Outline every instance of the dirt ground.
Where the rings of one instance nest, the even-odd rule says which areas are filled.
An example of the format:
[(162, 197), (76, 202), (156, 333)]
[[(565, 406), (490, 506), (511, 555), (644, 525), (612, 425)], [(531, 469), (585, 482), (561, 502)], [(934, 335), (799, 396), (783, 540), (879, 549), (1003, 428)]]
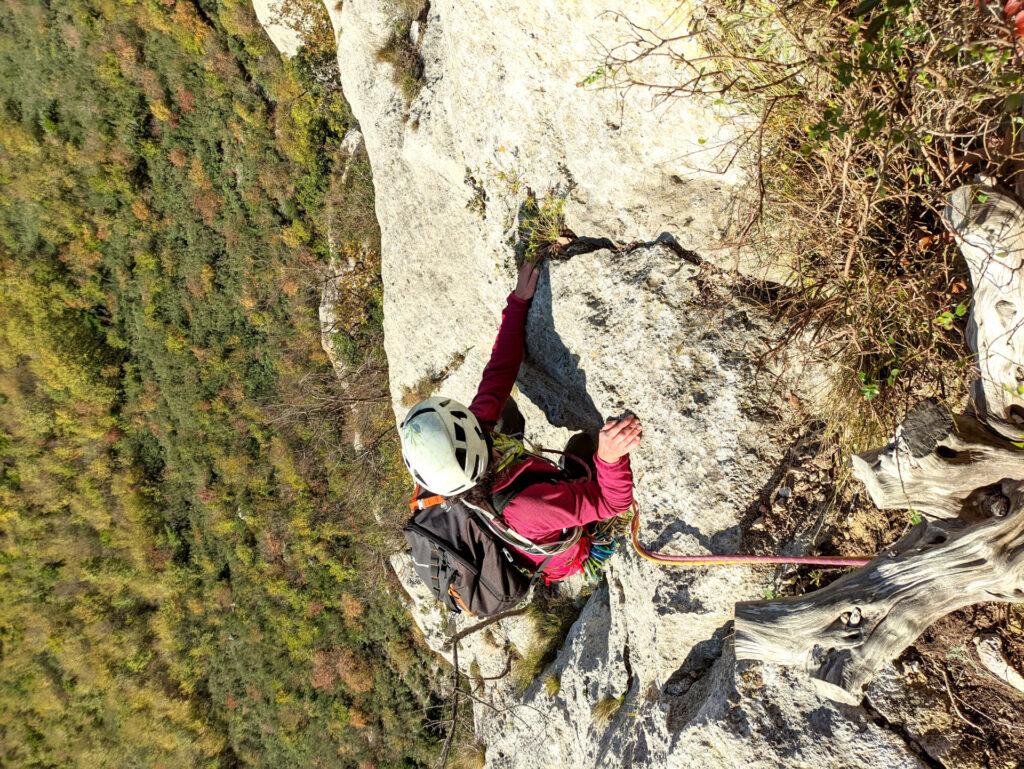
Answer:
[[(1024, 675), (1024, 607), (998, 603), (975, 605), (946, 616), (932, 625), (891, 666), (883, 670), (868, 689), (865, 706), (877, 722), (903, 735), (918, 752), (925, 765), (950, 769), (1024, 769), (1024, 696), (989, 672), (979, 659), (974, 639), (995, 636), (1011, 666)], [(913, 523), (906, 511), (880, 511), (874, 508), (854, 480), (848, 480), (848, 471), (836, 451), (821, 448), (820, 431), (812, 427), (794, 436), (785, 462), (748, 511), (742, 549), (749, 553), (806, 552), (827, 555), (871, 555), (899, 539)], [(776, 572), (775, 595), (798, 595), (821, 588), (845, 573), (841, 570), (790, 567)]]

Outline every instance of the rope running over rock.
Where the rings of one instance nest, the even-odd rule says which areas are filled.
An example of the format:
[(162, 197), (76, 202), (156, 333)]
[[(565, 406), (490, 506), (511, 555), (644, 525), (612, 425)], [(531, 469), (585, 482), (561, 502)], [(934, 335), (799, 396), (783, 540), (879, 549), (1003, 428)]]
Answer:
[(794, 556), (762, 555), (679, 555), (651, 551), (639, 541), (639, 525), (640, 521), (639, 508), (634, 501), (632, 520), (630, 526), (630, 536), (633, 547), (640, 556), (659, 565), (691, 567), (710, 566), (789, 564), (798, 565), (809, 565), (828, 568), (855, 568), (865, 566), (871, 559), (866, 557)]

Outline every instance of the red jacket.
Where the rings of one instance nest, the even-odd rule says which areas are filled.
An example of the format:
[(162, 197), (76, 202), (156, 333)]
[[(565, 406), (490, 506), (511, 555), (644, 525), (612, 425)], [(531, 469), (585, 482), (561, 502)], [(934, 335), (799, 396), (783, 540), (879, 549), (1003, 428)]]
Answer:
[[(606, 463), (595, 455), (596, 474), (594, 479), (567, 480), (556, 483), (540, 483), (527, 486), (505, 508), (503, 516), (507, 524), (518, 533), (539, 544), (554, 542), (562, 538), (565, 529), (613, 517), (629, 508), (633, 500), (633, 480), (628, 455), (613, 463)], [(485, 368), (478, 391), (469, 408), (487, 430), (493, 429), (513, 388), (524, 356), (525, 326), (528, 303), (512, 293), (508, 298), (490, 360)], [(545, 581), (550, 582), (562, 579), (580, 571), (589, 553), (590, 541), (585, 535), (575, 546), (551, 559), (545, 571)], [(506, 471), (494, 483), (494, 490), (500, 490), (525, 470), (558, 472), (554, 465), (534, 457), (528, 458)], [(522, 558), (539, 565), (545, 558), (521, 552)]]

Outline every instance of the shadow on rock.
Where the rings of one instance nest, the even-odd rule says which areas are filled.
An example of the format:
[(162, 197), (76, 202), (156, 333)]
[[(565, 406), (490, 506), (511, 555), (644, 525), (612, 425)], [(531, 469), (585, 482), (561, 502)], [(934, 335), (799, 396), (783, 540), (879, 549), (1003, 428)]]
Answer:
[(658, 532), (657, 537), (647, 544), (648, 548), (655, 551), (667, 550), (673, 552), (688, 547), (684, 540), (679, 543), (675, 542), (680, 535), (691, 538), (709, 553), (718, 554), (734, 552), (739, 543), (741, 530), (738, 525), (732, 525), (718, 531), (708, 533), (681, 518), (667, 518), (663, 516), (646, 525), (647, 530)]
[(692, 575), (678, 572), (674, 574), (666, 575), (664, 580), (658, 586), (655, 592), (654, 599), (657, 613), (662, 616), (680, 613), (703, 613), (708, 610), (700, 600), (693, 598), (690, 589)]
[(563, 342), (556, 328), (553, 315), (550, 271), (544, 267), (527, 321), (527, 353), (518, 381), (519, 388), (526, 397), (540, 408), (552, 425), (578, 431), (595, 433), (603, 424), (602, 416), (587, 391), (587, 375), (580, 365), (580, 356), (571, 352)]
[(681, 665), (668, 679), (662, 689), (662, 700), (668, 707), (667, 725), (671, 733), (679, 732), (695, 717), (712, 694), (727, 699), (736, 689), (731, 675), (732, 663), (726, 666), (731, 673), (722, 680), (716, 680), (722, 677), (711, 674), (716, 662), (724, 655), (726, 639), (732, 631), (733, 623), (729, 621), (717, 629), (710, 638), (695, 644)]

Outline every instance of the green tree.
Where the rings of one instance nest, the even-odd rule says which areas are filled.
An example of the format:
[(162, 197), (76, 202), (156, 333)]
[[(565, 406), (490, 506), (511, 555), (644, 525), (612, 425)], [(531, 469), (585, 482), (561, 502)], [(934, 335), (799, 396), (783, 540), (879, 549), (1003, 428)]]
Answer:
[[(277, 57), (244, 0), (73, 0), (47, 5), (15, 0), (0, 8), (0, 422), (0, 761), (11, 767), (254, 766), (416, 766), (429, 763), (437, 738), (421, 725), (433, 698), (429, 657), (416, 642), (395, 593), (381, 590), (381, 551), (390, 543), (373, 516), (400, 508), (401, 474), (391, 436), (360, 456), (344, 444), (337, 409), (280, 411), (280, 402), (302, 398), (296, 382), (313, 383), (337, 402), (343, 397), (318, 342), (317, 291), (329, 255), (328, 228), (341, 248), (367, 248), (344, 333), (353, 340), (352, 357), (385, 385), (380, 332), (380, 293), (367, 176), (340, 185), (336, 150), (352, 119), (341, 93), (314, 76), (326, 58), (307, 51), (287, 63)], [(385, 435), (391, 416), (383, 406), (366, 417)]]

